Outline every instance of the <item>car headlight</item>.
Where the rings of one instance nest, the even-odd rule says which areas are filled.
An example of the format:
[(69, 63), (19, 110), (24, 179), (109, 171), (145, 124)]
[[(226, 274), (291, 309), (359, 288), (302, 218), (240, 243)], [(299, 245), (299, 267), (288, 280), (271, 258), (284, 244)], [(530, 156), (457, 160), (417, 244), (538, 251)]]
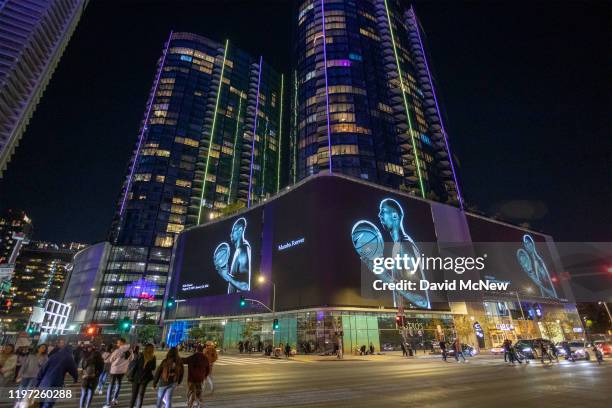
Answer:
[(524, 352), (531, 352), (532, 350), (532, 348), (528, 347), (524, 348), (521, 350)]

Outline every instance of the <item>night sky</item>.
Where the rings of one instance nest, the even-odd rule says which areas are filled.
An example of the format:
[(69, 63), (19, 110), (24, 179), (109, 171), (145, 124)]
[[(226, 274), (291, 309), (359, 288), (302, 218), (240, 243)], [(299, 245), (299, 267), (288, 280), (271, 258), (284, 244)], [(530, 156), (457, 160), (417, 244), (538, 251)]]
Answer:
[[(438, 84), (438, 95), (447, 114), (446, 125), (454, 152), (459, 159), (462, 189), (468, 204), (489, 215), (497, 214), (516, 223), (527, 221), (536, 229), (552, 234), (559, 241), (612, 241), (612, 136), (610, 2), (600, 1), (452, 1), (416, 1), (416, 10), (425, 28), (431, 62)], [(289, 1), (92, 1), (88, 7), (0, 184), (0, 208), (22, 208), (34, 219), (34, 239), (93, 243), (106, 237), (152, 81), (157, 60), (170, 30), (189, 31), (221, 41), (227, 38), (250, 53), (263, 56), (278, 69), (288, 73), (291, 53), (291, 5)]]

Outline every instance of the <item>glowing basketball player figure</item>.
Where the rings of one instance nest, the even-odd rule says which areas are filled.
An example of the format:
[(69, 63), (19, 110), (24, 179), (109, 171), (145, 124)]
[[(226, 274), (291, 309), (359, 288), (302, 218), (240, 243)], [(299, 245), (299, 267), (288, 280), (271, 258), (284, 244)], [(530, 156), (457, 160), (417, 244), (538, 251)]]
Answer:
[(230, 237), (234, 250), (230, 264), (228, 265), (231, 250), (230, 245), (224, 242), (218, 245), (213, 254), (213, 262), (217, 271), (222, 278), (228, 282), (228, 293), (234, 293), (250, 290), (251, 274), (251, 248), (249, 243), (244, 236), (247, 224), (246, 218), (240, 218), (233, 224)]
[(517, 258), (520, 265), (530, 278), (539, 288), (542, 296), (547, 297), (557, 297), (557, 294), (544, 261), (538, 253), (533, 239), (534, 238), (527, 234), (523, 236), (523, 248), (517, 249)]
[[(399, 254), (402, 258), (404, 254), (416, 261), (421, 255), (419, 249), (410, 236), (406, 233), (403, 225), (404, 217), (403, 209), (396, 200), (388, 198), (381, 201), (378, 216), (381, 223), (390, 236), (393, 243), (390, 256), (394, 257)], [(378, 228), (372, 223), (362, 219), (354, 225), (351, 233), (353, 244), (362, 261), (372, 270), (374, 258), (384, 257), (384, 240)], [(418, 291), (419, 293), (412, 291), (394, 290), (393, 295), (394, 306), (398, 307), (401, 303), (397, 296), (401, 296), (418, 307), (431, 309), (428, 291)], [(414, 280), (419, 277), (425, 279), (424, 271), (421, 266), (414, 268), (414, 262), (410, 272), (396, 269), (378, 275), (384, 282), (396, 282), (403, 279)]]

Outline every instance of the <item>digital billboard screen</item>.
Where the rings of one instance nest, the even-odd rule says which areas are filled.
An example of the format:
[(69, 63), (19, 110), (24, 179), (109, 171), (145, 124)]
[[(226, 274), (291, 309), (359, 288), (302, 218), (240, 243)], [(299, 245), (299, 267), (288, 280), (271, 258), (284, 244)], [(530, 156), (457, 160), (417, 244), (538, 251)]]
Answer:
[[(411, 256), (431, 255), (435, 253), (436, 234), (429, 203), (338, 177), (320, 177), (316, 181), (301, 186), (299, 190), (279, 198), (270, 204), (272, 217), (266, 216), (266, 220), (274, 219), (273, 269), (274, 279), (277, 283), (277, 298), (282, 304), (292, 308), (321, 305), (372, 306), (397, 307), (401, 301), (407, 308), (435, 309), (448, 307), (445, 295), (424, 290), (404, 291), (373, 291), (371, 282), (382, 277), (372, 272), (372, 256), (392, 256), (405, 253)], [(386, 279), (435, 280), (439, 279), (423, 269), (414, 274), (405, 274), (401, 276), (395, 271)]]
[(176, 260), (179, 273), (179, 281), (177, 287), (177, 297), (184, 298), (231, 294), (250, 291), (254, 288), (256, 276), (260, 268), (261, 256), (262, 213), (260, 208), (242, 215), (230, 218), (201, 227), (191, 229), (183, 233), (179, 242), (180, 253)]
[(473, 246), (477, 252), (487, 254), (486, 268), (483, 272), (483, 278), (509, 282), (509, 289), (537, 297), (547, 298), (564, 299), (566, 295), (560, 282), (557, 266), (549, 247), (549, 243), (544, 235), (516, 227), (496, 222), (472, 215), (468, 215), (467, 219)]

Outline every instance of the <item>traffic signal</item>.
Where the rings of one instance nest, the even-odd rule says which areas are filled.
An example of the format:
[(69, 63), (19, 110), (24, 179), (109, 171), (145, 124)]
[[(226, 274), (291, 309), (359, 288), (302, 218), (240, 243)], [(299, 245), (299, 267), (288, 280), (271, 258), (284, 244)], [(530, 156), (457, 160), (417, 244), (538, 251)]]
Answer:
[(278, 319), (274, 319), (273, 322), (273, 330), (279, 330), (280, 327)]
[(96, 327), (94, 326), (89, 326), (86, 330), (86, 334), (91, 336), (95, 334), (96, 332)]
[(127, 316), (126, 316), (121, 319), (119, 328), (121, 332), (122, 331), (127, 332), (131, 327), (132, 323), (129, 317)]
[(175, 305), (175, 301), (174, 298), (170, 297), (171, 298), (168, 298), (166, 302), (166, 306), (167, 308), (171, 308)]
[(239, 303), (240, 307), (245, 307), (247, 303), (245, 297), (241, 295), (240, 297), (240, 301)]
[(27, 330), (27, 334), (29, 335), (33, 335), (34, 333), (34, 329), (33, 327), (29, 327)]
[(405, 327), (405, 316), (401, 315), (397, 314), (399, 315), (396, 315), (396, 327), (399, 328)]

